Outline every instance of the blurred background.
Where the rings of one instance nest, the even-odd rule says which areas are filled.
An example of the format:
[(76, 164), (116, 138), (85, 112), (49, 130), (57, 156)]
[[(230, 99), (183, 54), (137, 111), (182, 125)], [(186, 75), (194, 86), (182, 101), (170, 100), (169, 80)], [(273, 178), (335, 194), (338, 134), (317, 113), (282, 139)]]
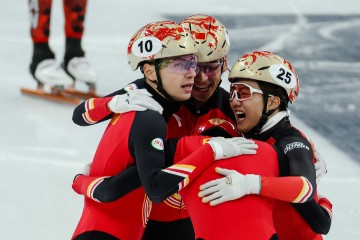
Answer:
[[(229, 32), (231, 45), (229, 59), (230, 66), (243, 54), (256, 50), (266, 50), (273, 51), (289, 60), (296, 69), (301, 81), (300, 96), (291, 108), (291, 120), (313, 140), (327, 163), (329, 172), (319, 183), (319, 192), (330, 199), (334, 206), (333, 225), (326, 239), (360, 239), (358, 220), (360, 216), (360, 147), (360, 100), (360, 3), (355, 0), (334, 1), (330, 0), (325, 2), (320, 0), (304, 1), (300, 0), (271, 2), (264, 0), (250, 1), (194, 1), (186, 0), (175, 2), (160, 0), (142, 2), (126, 0), (109, 0), (105, 1), (89, 1), (85, 24), (85, 32), (82, 45), (92, 66), (99, 76), (97, 93), (104, 95), (119, 89), (140, 76), (140, 72), (134, 72), (129, 68), (125, 54), (128, 42), (137, 29), (151, 21), (168, 19), (178, 21), (189, 15), (200, 13), (213, 15), (225, 24)], [(30, 14), (27, 1), (14, 0), (0, 8), (0, 70), (1, 74), (0, 89), (1, 122), (0, 127), (0, 186), (1, 198), (0, 239), (12, 240), (29, 239), (70, 239), (82, 211), (82, 197), (75, 194), (71, 188), (73, 176), (82, 168), (83, 164), (91, 160), (107, 123), (85, 128), (74, 125), (71, 119), (74, 106), (47, 101), (21, 95), (19, 87), (35, 87), (36, 85), (29, 72), (32, 49), (30, 34)], [(51, 24), (50, 44), (59, 62), (64, 57), (64, 22), (62, 0), (53, 0)], [(228, 88), (226, 72), (221, 86)]]

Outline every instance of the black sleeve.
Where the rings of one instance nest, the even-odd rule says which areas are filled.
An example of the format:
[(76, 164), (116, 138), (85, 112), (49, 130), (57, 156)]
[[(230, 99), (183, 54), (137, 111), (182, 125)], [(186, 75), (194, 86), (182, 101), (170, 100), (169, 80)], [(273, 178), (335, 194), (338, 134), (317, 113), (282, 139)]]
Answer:
[(297, 176), (302, 176), (306, 177), (311, 184), (313, 188), (313, 193), (311, 197), (308, 202), (302, 203), (292, 203), (292, 205), (297, 211), (304, 219), (309, 225), (313, 231), (319, 234), (327, 234), (330, 228), (331, 224), (331, 218), (327, 212), (313, 199), (313, 197), (316, 191), (316, 182), (315, 171), (313, 163), (313, 152), (310, 144), (307, 139), (299, 137), (292, 137), (281, 140), (281, 145), (282, 153), (286, 156), (288, 168), (288, 174), (284, 175)]
[(316, 178), (315, 169), (313, 163), (313, 152), (310, 144), (306, 138), (301, 137), (297, 136), (290, 137), (284, 138), (278, 141), (278, 146), (282, 151), (285, 156), (288, 163), (288, 173), (280, 173), (281, 176), (287, 175), (288, 176), (302, 176), (306, 178), (310, 183), (312, 187), (312, 195), (308, 198), (309, 202), (313, 198), (316, 191)]
[(168, 167), (174, 164), (174, 158), (178, 141), (179, 141), (179, 138), (170, 138), (172, 139), (167, 139), (165, 143), (165, 167)]
[(293, 206), (299, 213), (309, 225), (314, 232), (320, 234), (326, 234), (329, 232), (331, 225), (331, 218), (325, 209), (323, 208), (313, 199), (313, 200), (304, 203), (292, 204)]
[[(134, 190), (142, 186), (138, 173), (137, 167), (135, 164), (120, 172), (118, 175), (104, 179), (94, 190), (94, 197), (101, 202), (111, 202), (116, 200), (124, 196)], [(177, 143), (179, 139), (174, 138), (166, 140), (165, 145), (165, 167), (173, 165), (173, 161), (176, 149)]]
[(141, 112), (136, 112), (134, 121), (130, 131), (129, 142), (129, 149), (134, 155), (139, 174), (140, 179), (144, 187), (147, 194), (152, 201), (156, 203), (160, 203), (168, 197), (175, 193), (179, 190), (179, 183), (186, 178), (175, 173), (164, 171), (165, 165), (164, 143), (166, 138), (167, 129), (167, 125), (163, 117), (155, 111), (148, 110)]
[[(82, 115), (86, 112), (86, 106), (85, 108), (86, 101), (84, 101), (76, 107), (75, 108), (73, 112), (72, 121), (76, 124), (80, 126), (88, 126), (93, 125), (91, 124), (90, 124), (85, 121), (84, 120)], [(125, 94), (127, 92), (123, 89), (116, 91), (103, 97), (104, 98), (117, 95)], [(113, 113), (110, 113), (109, 115), (100, 120), (95, 123), (94, 124), (96, 124), (110, 119), (113, 117)]]
[(283, 151), (279, 146), (275, 144), (273, 147), (275, 150), (277, 154), (278, 158), (279, 175), (282, 176), (289, 176), (290, 174), (289, 167), (289, 163)]
[(104, 179), (95, 189), (93, 196), (101, 202), (111, 202), (116, 200), (120, 198), (134, 190), (142, 186), (140, 180), (137, 169), (135, 164), (120, 172), (118, 175)]

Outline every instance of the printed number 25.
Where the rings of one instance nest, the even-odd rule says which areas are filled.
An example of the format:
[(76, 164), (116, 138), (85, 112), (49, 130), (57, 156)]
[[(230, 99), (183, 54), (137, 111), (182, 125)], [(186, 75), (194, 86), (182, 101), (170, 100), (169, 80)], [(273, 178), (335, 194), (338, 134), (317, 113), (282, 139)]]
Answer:
[(288, 84), (291, 82), (292, 73), (285, 70), (286, 69), (280, 68), (279, 69), (280, 73), (277, 76), (277, 78), (283, 81)]

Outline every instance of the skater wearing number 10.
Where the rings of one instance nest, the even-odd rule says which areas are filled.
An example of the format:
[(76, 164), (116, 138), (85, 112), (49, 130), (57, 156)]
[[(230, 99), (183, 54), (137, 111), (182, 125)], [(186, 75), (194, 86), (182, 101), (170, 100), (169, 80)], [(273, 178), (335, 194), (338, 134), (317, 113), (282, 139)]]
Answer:
[[(181, 189), (185, 187), (215, 161), (243, 154), (255, 154), (257, 146), (253, 141), (242, 138), (220, 139), (211, 139), (204, 145), (188, 156), (173, 164), (164, 151), (168, 129), (166, 119), (176, 111), (182, 102), (190, 98), (192, 88), (197, 71), (197, 50), (191, 35), (180, 25), (170, 21), (161, 21), (148, 24), (136, 32), (129, 42), (127, 55), (132, 70), (140, 69), (144, 77), (136, 82), (151, 93), (161, 109), (162, 115), (157, 111), (152, 110), (142, 111), (133, 111), (121, 114), (115, 114), (108, 125), (99, 144), (88, 173), (74, 178), (73, 188), (76, 192), (85, 196), (83, 212), (72, 239), (77, 240), (91, 239), (114, 240), (140, 240), (142, 236), (150, 214), (153, 202), (160, 203)], [(134, 163), (143, 187), (135, 189), (124, 196), (111, 202), (101, 203), (104, 195), (98, 196), (95, 190), (101, 183), (109, 184), (116, 180), (116, 176)], [(148, 49), (140, 49), (141, 45), (148, 41)], [(130, 180), (129, 185), (134, 184)]]

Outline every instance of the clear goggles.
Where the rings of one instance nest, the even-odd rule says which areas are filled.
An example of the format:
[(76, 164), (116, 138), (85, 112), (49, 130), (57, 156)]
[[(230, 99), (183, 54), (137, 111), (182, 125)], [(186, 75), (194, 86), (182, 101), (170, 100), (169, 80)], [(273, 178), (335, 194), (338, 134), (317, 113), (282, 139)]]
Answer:
[(198, 70), (198, 72), (203, 72), (206, 76), (211, 77), (212, 77), (218, 74), (219, 72), (219, 68), (220, 70), (223, 65), (223, 61), (221, 62), (203, 63), (199, 63), (197, 64)]
[(244, 101), (252, 98), (253, 97), (253, 93), (257, 93), (262, 94), (264, 93), (259, 89), (254, 88), (247, 84), (243, 83), (232, 83), (230, 86), (230, 100), (233, 100), (234, 98), (239, 101)]
[(183, 74), (185, 74), (192, 70), (193, 71), (197, 74), (198, 73), (197, 62), (197, 57), (192, 55), (193, 56), (186, 56), (170, 59), (165, 60), (159, 63), (158, 67), (161, 69), (162, 68), (167, 68), (172, 72)]

